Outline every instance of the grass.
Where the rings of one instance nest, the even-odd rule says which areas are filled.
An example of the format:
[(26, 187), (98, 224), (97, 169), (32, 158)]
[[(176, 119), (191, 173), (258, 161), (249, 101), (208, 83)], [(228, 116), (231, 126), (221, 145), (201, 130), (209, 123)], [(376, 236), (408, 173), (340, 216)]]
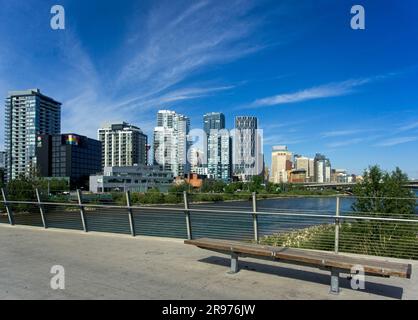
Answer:
[[(405, 223), (392, 223), (361, 221), (340, 223), (339, 252), (362, 254), (368, 255), (409, 259), (418, 259), (418, 229), (417, 224)], [(332, 224), (323, 224), (302, 229), (265, 236), (260, 241), (261, 244), (299, 248), (332, 251), (334, 250), (335, 236), (335, 226)]]

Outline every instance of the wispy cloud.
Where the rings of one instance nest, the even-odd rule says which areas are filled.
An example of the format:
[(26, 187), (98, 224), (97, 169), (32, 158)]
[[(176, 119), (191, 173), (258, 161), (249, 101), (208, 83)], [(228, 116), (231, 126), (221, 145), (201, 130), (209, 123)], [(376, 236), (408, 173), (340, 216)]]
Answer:
[(277, 135), (272, 134), (274, 135), (265, 135), (263, 139), (263, 143), (265, 146), (282, 145), (290, 145), (302, 143), (307, 142), (307, 139), (299, 137), (290, 136), (286, 135)]
[(418, 137), (416, 136), (408, 136), (404, 137), (399, 137), (387, 139), (380, 142), (376, 144), (376, 146), (385, 147), (395, 146), (401, 144), (403, 144), (416, 141), (418, 140)]
[(366, 132), (373, 131), (370, 129), (349, 129), (347, 130), (338, 130), (325, 132), (321, 133), (321, 137), (326, 138), (339, 137), (343, 136), (347, 136), (354, 135)]
[[(97, 110), (101, 110), (94, 122), (114, 119), (116, 113), (120, 119), (141, 118), (139, 125), (143, 128), (150, 128), (149, 135), (152, 131), (151, 124), (155, 123), (155, 115), (145, 111), (156, 110), (163, 107), (173, 108), (183, 102), (219, 94), (235, 88), (238, 84), (221, 84), (211, 81), (210, 85), (186, 82), (192, 77), (216, 64), (217, 66), (228, 63), (262, 50), (267, 45), (261, 40), (250, 36), (263, 24), (262, 19), (251, 14), (257, 3), (251, 0), (234, 0), (226, 2), (199, 1), (195, 2), (183, 1), (174, 2), (164, 0), (160, 3), (153, 2), (145, 15), (141, 11), (141, 19), (138, 19), (139, 12), (133, 12), (131, 29), (125, 36), (126, 40), (120, 50), (121, 59), (114, 65), (115, 75), (107, 84), (106, 88), (112, 88), (112, 95), (94, 84), (98, 73), (89, 65), (86, 55), (78, 54), (84, 62), (89, 75), (83, 83), (92, 84), (80, 89), (78, 97), (70, 102), (78, 105), (71, 114), (72, 119), (67, 125), (84, 131), (93, 125), (86, 122), (86, 113), (93, 113)], [(79, 61), (72, 56), (72, 61)], [(138, 30), (144, 31), (138, 34)], [(79, 48), (75, 44), (74, 49)]]
[(264, 107), (302, 102), (319, 99), (333, 97), (342, 96), (353, 93), (357, 87), (359, 87), (375, 81), (384, 79), (391, 76), (395, 75), (395, 73), (389, 73), (389, 74), (365, 78), (351, 79), (341, 82), (331, 83), (305, 89), (299, 91), (272, 96), (256, 100), (244, 108), (253, 108)]
[(326, 144), (327, 147), (331, 148), (335, 148), (347, 146), (357, 144), (362, 142), (366, 139), (360, 138), (355, 138), (353, 139), (349, 139), (347, 140), (334, 142)]
[(141, 111), (145, 111), (151, 108), (156, 108), (161, 107), (168, 104), (172, 104), (176, 102), (197, 99), (213, 95), (222, 91), (226, 91), (234, 89), (237, 86), (233, 85), (225, 85), (227, 86), (205, 87), (187, 87), (176, 90), (173, 90), (163, 94), (156, 94), (149, 96), (135, 98), (122, 101), (114, 107), (121, 108), (128, 110), (129, 109), (136, 109), (140, 106)]
[(418, 121), (414, 122), (413, 122), (402, 126), (398, 128), (398, 131), (402, 132), (403, 131), (407, 131), (411, 130), (416, 129), (418, 128)]
[(249, 36), (257, 30), (261, 23), (260, 19), (252, 17), (250, 13), (255, 5), (255, 1), (243, 0), (236, 0), (225, 2), (217, 2), (199, 1), (190, 6), (190, 1), (178, 1), (175, 6), (171, 1), (153, 6), (145, 22), (135, 26), (135, 34), (139, 27), (145, 31), (146, 37), (129, 37), (129, 52), (133, 52), (128, 58), (117, 78), (117, 86), (131, 87), (144, 92), (158, 93), (181, 82), (191, 76), (214, 64), (223, 64), (240, 58), (263, 49), (266, 44), (248, 41)]

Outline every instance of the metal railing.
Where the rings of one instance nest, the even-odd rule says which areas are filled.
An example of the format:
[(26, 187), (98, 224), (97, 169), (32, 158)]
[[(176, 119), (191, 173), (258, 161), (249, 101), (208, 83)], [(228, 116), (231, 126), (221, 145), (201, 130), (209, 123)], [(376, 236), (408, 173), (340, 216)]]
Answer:
[(266, 244), (341, 252), (349, 252), (414, 259), (418, 259), (418, 218), (414, 217), (390, 216), (341, 210), (341, 197), (335, 197), (335, 211), (280, 209), (265, 209), (258, 207), (259, 201), (255, 193), (252, 194), (250, 206), (246, 206), (242, 203), (231, 205), (189, 204), (189, 193), (183, 192), (183, 205), (151, 206), (140, 206), (132, 205), (130, 192), (126, 192), (126, 205), (93, 204), (83, 202), (82, 193), (77, 191), (77, 203), (65, 203), (41, 201), (40, 191), (36, 189), (36, 201), (14, 201), (7, 198), (6, 192), (2, 189), (2, 199), (0, 203), (0, 223), (18, 224), (52, 228), (74, 229), (86, 232), (93, 231), (129, 234), (133, 236), (141, 235), (171, 237), (187, 239), (206, 237), (257, 242)]

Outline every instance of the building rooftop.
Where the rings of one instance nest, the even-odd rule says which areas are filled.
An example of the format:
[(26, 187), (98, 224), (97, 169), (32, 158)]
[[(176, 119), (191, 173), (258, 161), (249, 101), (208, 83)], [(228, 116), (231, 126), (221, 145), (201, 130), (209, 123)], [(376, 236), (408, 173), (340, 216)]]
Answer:
[[(351, 290), (349, 280), (341, 279), (342, 292), (338, 295), (329, 294), (329, 272), (311, 268), (253, 259), (242, 259), (240, 273), (229, 275), (229, 260), (227, 256), (185, 245), (182, 240), (139, 236), (134, 238), (130, 236), (101, 233), (74, 231), (3, 225), (0, 224), (0, 255), (2, 263), (0, 270), (0, 299), (250, 299), (418, 299), (418, 261), (413, 261), (412, 279), (366, 277), (366, 288), (362, 291)], [(66, 269), (65, 290), (52, 290), (49, 285), (53, 275), (50, 272), (52, 265), (61, 265)]]
[(52, 98), (41, 93), (40, 89), (36, 88), (34, 89), (21, 90), (13, 91), (9, 91), (8, 93), (8, 97), (17, 96), (36, 95), (41, 97), (51, 102), (61, 105), (61, 103), (57, 101)]

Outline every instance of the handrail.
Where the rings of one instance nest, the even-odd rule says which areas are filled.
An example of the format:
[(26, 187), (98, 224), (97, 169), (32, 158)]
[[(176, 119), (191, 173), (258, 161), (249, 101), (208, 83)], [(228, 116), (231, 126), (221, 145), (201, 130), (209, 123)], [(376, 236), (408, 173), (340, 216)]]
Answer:
[[(332, 214), (314, 214), (310, 213), (266, 211), (226, 210), (199, 208), (169, 207), (147, 206), (130, 205), (129, 208), (133, 210), (136, 209), (156, 211), (173, 211), (181, 213), (190, 212), (198, 212), (226, 214), (235, 214), (262, 215), (293, 216), (306, 217), (321, 218), (347, 220), (368, 220), (394, 222), (407, 222), (418, 223), (418, 219), (410, 219), (369, 216), (338, 215)], [(12, 201), (8, 200), (7, 204), (22, 204), (66, 206), (71, 207), (80, 208), (78, 203), (41, 202), (29, 201)], [(91, 204), (90, 204), (83, 202), (83, 208), (96, 208), (119, 209), (127, 209), (126, 205)], [(387, 214), (385, 213), (377, 213), (369, 212), (375, 214)], [(0, 203), (4, 203), (4, 201), (0, 201)], [(325, 209), (323, 212), (327, 212)]]

